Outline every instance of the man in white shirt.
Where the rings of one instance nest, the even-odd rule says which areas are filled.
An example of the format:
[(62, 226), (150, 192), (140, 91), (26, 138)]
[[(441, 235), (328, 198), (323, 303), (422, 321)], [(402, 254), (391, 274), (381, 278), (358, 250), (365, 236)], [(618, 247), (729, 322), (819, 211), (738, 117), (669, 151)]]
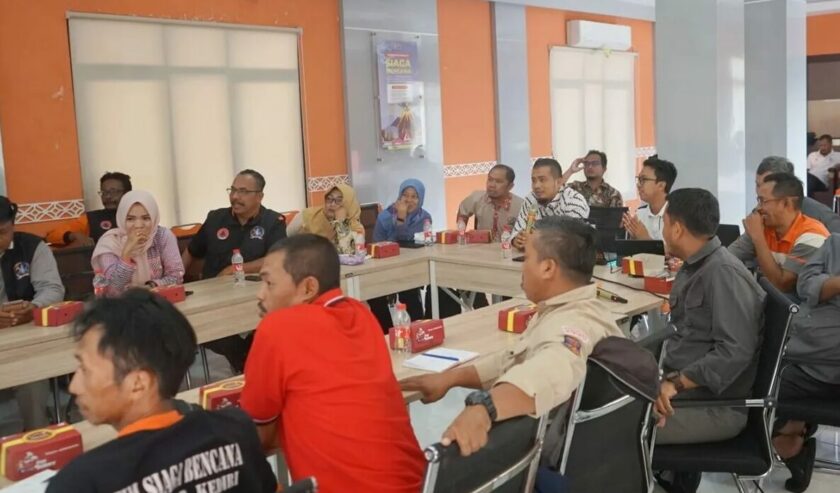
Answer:
[(549, 158), (540, 158), (535, 161), (532, 170), (532, 192), (526, 196), (517, 216), (512, 232), (512, 245), (520, 251), (524, 249), (526, 236), (530, 234), (534, 222), (545, 217), (554, 216), (566, 216), (579, 219), (586, 219), (589, 214), (589, 204), (584, 196), (570, 188), (565, 186), (565, 179), (560, 165), (556, 160)]
[(809, 155), (807, 161), (808, 175), (807, 188), (809, 197), (813, 196), (813, 192), (827, 191), (832, 184), (831, 181), (830, 170), (838, 169), (840, 166), (840, 153), (833, 151), (832, 143), (833, 139), (830, 135), (824, 134), (818, 138), (818, 150)]
[(640, 240), (662, 240), (663, 217), (667, 204), (667, 196), (671, 189), (677, 176), (677, 171), (673, 163), (652, 156), (644, 162), (643, 167), (636, 179), (637, 188), (639, 199), (645, 202), (636, 212), (635, 216), (625, 214), (622, 224), (627, 232), (629, 238)]

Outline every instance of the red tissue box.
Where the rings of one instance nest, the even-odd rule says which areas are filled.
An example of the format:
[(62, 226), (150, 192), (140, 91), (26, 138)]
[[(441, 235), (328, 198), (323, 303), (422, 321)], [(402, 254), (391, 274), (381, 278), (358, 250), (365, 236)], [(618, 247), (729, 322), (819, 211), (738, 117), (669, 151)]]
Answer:
[(0, 440), (0, 454), (3, 458), (0, 462), (0, 474), (13, 481), (19, 481), (47, 469), (58, 470), (83, 452), (82, 435), (72, 426), (65, 423), (27, 432), (5, 437)]
[(43, 307), (33, 308), (33, 321), (35, 325), (42, 326), (59, 326), (69, 323), (75, 319), (78, 314), (82, 311), (84, 304), (79, 301), (66, 301)]
[(472, 230), (466, 232), (466, 244), (477, 243), (491, 243), (492, 239), (491, 230)]
[[(411, 352), (416, 353), (442, 344), (445, 338), (444, 329), (444, 325), (442, 320), (420, 320), (410, 323), (411, 341)], [(395, 329), (392, 327), (389, 331), (389, 344), (392, 349), (397, 349), (396, 344)]]
[(644, 290), (659, 294), (670, 294), (674, 280), (673, 278), (659, 277), (644, 277)]
[(522, 333), (527, 327), (529, 321), (537, 313), (537, 306), (534, 304), (524, 304), (499, 311), (498, 324), (499, 329), (507, 332)]
[(627, 274), (633, 276), (640, 277), (644, 276), (644, 264), (641, 260), (637, 260), (632, 258), (624, 257), (626, 258), (622, 258), (622, 268), (621, 270), (623, 274)]
[(458, 230), (444, 230), (436, 233), (436, 242), (440, 244), (454, 244), (458, 242)]
[(178, 285), (174, 285), (162, 286), (154, 288), (151, 291), (161, 296), (166, 299), (171, 303), (175, 303), (183, 301), (186, 299), (186, 293), (184, 285), (180, 284)]
[(229, 407), (239, 407), (239, 401), (245, 382), (243, 378), (238, 380), (219, 382), (200, 387), (199, 400), (202, 407), (206, 410), (212, 410), (221, 409)]
[(369, 244), (368, 247), (368, 253), (374, 258), (380, 259), (397, 256), (400, 254), (400, 246), (395, 242), (385, 241)]

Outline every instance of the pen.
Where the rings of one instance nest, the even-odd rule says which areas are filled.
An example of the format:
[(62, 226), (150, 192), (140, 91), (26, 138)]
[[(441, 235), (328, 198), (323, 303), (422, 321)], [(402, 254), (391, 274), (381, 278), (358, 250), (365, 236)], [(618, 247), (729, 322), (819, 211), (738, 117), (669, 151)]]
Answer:
[(602, 298), (611, 301), (625, 304), (628, 303), (628, 300), (613, 293), (603, 289), (604, 288), (597, 288), (597, 295)]
[(420, 353), (424, 356), (426, 356), (441, 359), (453, 361), (461, 361), (456, 357), (440, 355), (429, 353)]

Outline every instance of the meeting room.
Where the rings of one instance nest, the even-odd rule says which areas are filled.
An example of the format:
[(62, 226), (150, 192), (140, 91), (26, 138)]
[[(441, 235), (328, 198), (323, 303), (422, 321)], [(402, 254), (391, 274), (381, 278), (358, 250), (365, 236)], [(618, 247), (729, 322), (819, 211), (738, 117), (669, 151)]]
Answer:
[(840, 490), (840, 82), (840, 0), (2, 0), (0, 12), (0, 493), (725, 493), (833, 493)]

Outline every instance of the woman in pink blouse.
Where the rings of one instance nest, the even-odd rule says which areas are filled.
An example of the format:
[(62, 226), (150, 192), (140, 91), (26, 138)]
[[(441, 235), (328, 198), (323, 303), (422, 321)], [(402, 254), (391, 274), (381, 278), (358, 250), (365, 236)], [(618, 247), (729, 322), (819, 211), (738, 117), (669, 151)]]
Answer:
[(159, 225), (160, 219), (157, 203), (149, 192), (134, 190), (123, 195), (117, 210), (117, 228), (108, 231), (97, 243), (92, 256), (92, 265), (95, 271), (100, 272), (107, 282), (106, 294), (110, 296), (119, 295), (130, 287), (139, 286), (153, 287), (183, 283), (184, 268), (176, 238), (170, 230)]

